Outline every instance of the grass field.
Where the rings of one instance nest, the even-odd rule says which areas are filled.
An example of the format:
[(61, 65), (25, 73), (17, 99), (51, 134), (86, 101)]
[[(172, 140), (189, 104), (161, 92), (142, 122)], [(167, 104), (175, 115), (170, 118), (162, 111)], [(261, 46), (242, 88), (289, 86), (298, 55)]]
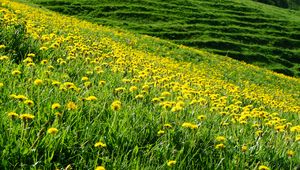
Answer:
[(256, 169), (260, 170), (275, 169), (295, 169), (300, 167), (300, 80), (228, 58), (156, 38), (102, 26), (42, 9), (35, 5), (27, 5), (10, 1), (0, 0), (0, 110), (0, 169), (138, 169)]
[(88, 1), (82, 0), (31, 0), (29, 1), (43, 6), (51, 10), (74, 16), (104, 25), (123, 28), (139, 33), (170, 40), (176, 43), (207, 50), (207, 51), (227, 56), (263, 67), (291, 76), (300, 77), (300, 12), (284, 9), (246, 0), (239, 1), (235, 0), (228, 0), (224, 1), (216, 0), (174, 0), (167, 2), (160, 0), (144, 0), (140, 1), (124, 0), (102, 0), (101, 2), (93, 0)]

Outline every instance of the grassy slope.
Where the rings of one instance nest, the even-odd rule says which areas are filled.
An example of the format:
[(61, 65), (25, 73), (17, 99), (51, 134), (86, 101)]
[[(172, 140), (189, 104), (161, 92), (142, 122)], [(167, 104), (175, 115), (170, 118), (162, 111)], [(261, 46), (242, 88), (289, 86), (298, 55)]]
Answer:
[(261, 2), (267, 4), (273, 5), (284, 8), (288, 8), (298, 10), (300, 9), (300, 1), (296, 0), (253, 0), (256, 1)]
[[(69, 165), (75, 169), (92, 169), (98, 165), (102, 165), (109, 169), (168, 169), (167, 160), (176, 160), (175, 169), (256, 169), (263, 164), (275, 169), (287, 169), (296, 167), (300, 164), (299, 123), (300, 83), (298, 79), (278, 74), (225, 57), (217, 56), (213, 54), (150, 37), (100, 26), (40, 9), (16, 3), (11, 3), (12, 11), (1, 8), (0, 13), (1, 22), (0, 37), (0, 45), (6, 45), (0, 49), (0, 90), (1, 94), (0, 99), (0, 142), (0, 169), (44, 169), (65, 168)], [(19, 115), (29, 112), (35, 116), (32, 121), (25, 121), (16, 117), (12, 118), (7, 115), (11, 112), (15, 112)], [(17, 99), (10, 94), (26, 95), (35, 104), (29, 105), (21, 99)], [(121, 100), (121, 109), (115, 112), (110, 107), (114, 100)], [(51, 135), (46, 131), (53, 126), (58, 129), (57, 134)], [(183, 127), (184, 122), (189, 122), (198, 127), (194, 129)], [(93, 145), (99, 141), (105, 143), (107, 147), (97, 148)], [(221, 142), (227, 147), (223, 150), (214, 148)], [(36, 53), (32, 62), (26, 58), (29, 53)], [(21, 70), (21, 75), (12, 76), (13, 70)], [(23, 28), (21, 23), (26, 23), (26, 34), (22, 37)], [(216, 136), (225, 136), (226, 141), (217, 141)], [(67, 104), (72, 101), (78, 107), (73, 109)], [(86, 101), (88, 96), (96, 96), (96, 100)], [(124, 92), (115, 92), (118, 87), (125, 88)], [(60, 108), (52, 108), (54, 103), (60, 103)], [(288, 157), (288, 151), (295, 151), (295, 155)], [(160, 98), (159, 104), (152, 101), (156, 98)], [(170, 123), (172, 128), (165, 127), (164, 123)], [(242, 146), (247, 146), (246, 151), (241, 151)], [(132, 92), (132, 86), (136, 86), (137, 90)], [(42, 84), (36, 83), (37, 78), (41, 80)], [(142, 94), (143, 98), (136, 98), (138, 94)], [(207, 116), (203, 120), (197, 116)], [(158, 135), (159, 130), (163, 130), (163, 134)], [(4, 59), (6, 54), (11, 59)], [(40, 47), (47, 47), (42, 51)], [(260, 131), (264, 132), (256, 136)]]
[(135, 1), (120, 1), (116, 0), (112, 1), (89, 1), (79, 0), (75, 1), (31, 0), (34, 2), (55, 11), (61, 12), (65, 14), (74, 15), (87, 20), (106, 25), (117, 26), (145, 34), (172, 40), (176, 43), (195, 47), (241, 60), (271, 69), (278, 72), (293, 76), (300, 76), (300, 70), (299, 60), (300, 52), (300, 15), (299, 11), (291, 11), (247, 0), (237, 1), (238, 0), (221, 1), (217, 0), (213, 1), (191, 0), (186, 1), (178, 0), (167, 2), (161, 0), (149, 1), (151, 0)]

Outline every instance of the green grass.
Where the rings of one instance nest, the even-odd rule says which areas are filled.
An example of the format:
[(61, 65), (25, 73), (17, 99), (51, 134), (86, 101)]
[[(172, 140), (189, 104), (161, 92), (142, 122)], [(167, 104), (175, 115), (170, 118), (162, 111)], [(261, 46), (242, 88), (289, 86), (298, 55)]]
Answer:
[(176, 43), (195, 47), (219, 54), (224, 55), (273, 70), (291, 76), (300, 77), (299, 67), (300, 29), (300, 11), (291, 11), (247, 0), (239, 1), (235, 0), (219, 1), (190, 0), (186, 1), (180, 0), (175, 0), (167, 2), (161, 0), (149, 1), (151, 0), (135, 1), (106, 1), (62, 0), (57, 1), (49, 0), (31, 0), (34, 2), (54, 11), (60, 12), (64, 14), (73, 15), (99, 24), (128, 29), (138, 33), (145, 34), (171, 40)]

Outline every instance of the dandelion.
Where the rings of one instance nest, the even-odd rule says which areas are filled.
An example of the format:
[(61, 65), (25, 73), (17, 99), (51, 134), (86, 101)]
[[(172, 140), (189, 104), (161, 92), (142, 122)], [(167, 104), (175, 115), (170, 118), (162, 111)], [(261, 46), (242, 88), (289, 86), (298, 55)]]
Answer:
[(15, 76), (17, 76), (21, 74), (21, 71), (17, 70), (13, 70), (15, 71), (12, 71), (12, 75)]
[(7, 60), (10, 58), (7, 56), (0, 56), (0, 61)]
[(28, 57), (22, 61), (25, 63), (32, 63), (33, 62), (32, 58)]
[(198, 127), (198, 125), (187, 122), (184, 122), (182, 125), (182, 127), (193, 129), (199, 128)]
[(90, 101), (98, 100), (96, 99), (98, 98), (94, 96), (90, 96), (86, 98), (85, 99), (85, 100)]
[(37, 56), (33, 53), (30, 53), (26, 56), (29, 57), (34, 57)]
[(167, 162), (167, 166), (172, 167), (176, 164), (176, 161), (174, 160), (170, 160)]
[(217, 144), (215, 147), (216, 149), (220, 149), (220, 150), (225, 148), (225, 146), (222, 142), (221, 144)]
[(0, 83), (0, 88), (1, 88), (5, 85), (3, 83)]
[(287, 153), (288, 157), (293, 157), (295, 154), (295, 152), (291, 150), (290, 149)]
[(52, 81), (52, 83), (51, 84), (55, 86), (59, 86), (61, 83), (58, 81), (54, 81), (56, 80)]
[(106, 83), (106, 81), (102, 80), (101, 81), (100, 80), (98, 84), (101, 86), (105, 85)]
[(1, 44), (0, 47), (0, 49), (2, 49), (6, 47), (5, 45)]
[(92, 86), (92, 83), (88, 81), (86, 82), (84, 82), (84, 86), (88, 88)]
[(10, 119), (15, 119), (19, 117), (20, 116), (16, 113), (14, 112), (9, 112), (8, 115), (8, 117), (12, 118)]
[(125, 88), (124, 87), (121, 87), (117, 88), (113, 91), (116, 93), (121, 93), (125, 91)]
[(53, 111), (54, 110), (61, 108), (60, 107), (62, 106), (58, 103), (54, 103), (54, 105), (53, 103), (51, 107)]
[(263, 132), (262, 130), (257, 130), (255, 133), (256, 136), (262, 136)]
[(200, 115), (196, 118), (201, 121), (202, 121), (206, 119), (206, 116), (204, 115)]
[(48, 129), (47, 132), (52, 135), (54, 135), (59, 131), (57, 130), (59, 129), (55, 128), (52, 127)]
[(73, 102), (68, 102), (66, 106), (68, 110), (76, 110), (77, 109), (77, 105)]
[(258, 169), (261, 170), (270, 170), (270, 168), (264, 165), (260, 165)]
[(35, 85), (41, 85), (43, 82), (44, 81), (40, 79), (36, 79), (34, 82)]
[(44, 51), (48, 50), (48, 47), (42, 46), (44, 47), (40, 47), (39, 50)]
[(98, 166), (94, 169), (97, 170), (105, 170), (105, 167), (103, 166)]
[(105, 148), (107, 145), (104, 143), (100, 141), (96, 143), (95, 143), (94, 147), (101, 148)]
[(48, 60), (42, 60), (40, 63), (43, 65), (47, 64), (48, 62)]
[(216, 139), (217, 142), (223, 142), (227, 139), (223, 136), (217, 136)]
[(135, 86), (131, 86), (129, 89), (130, 92), (134, 92), (135, 91), (139, 89)]
[(145, 97), (143, 96), (145, 95), (139, 94), (135, 96), (135, 99), (143, 99)]
[(111, 109), (115, 111), (116, 111), (120, 110), (121, 106), (121, 102), (118, 100), (114, 101), (111, 105)]
[(88, 81), (90, 79), (88, 77), (84, 76), (84, 78), (83, 76), (81, 80), (84, 81)]
[(31, 114), (21, 114), (19, 117), (20, 119), (26, 121), (31, 120), (35, 118), (35, 116)]
[(162, 96), (164, 97), (171, 96), (171, 93), (166, 91), (164, 92), (162, 92), (161, 95)]
[(243, 145), (241, 149), (243, 151), (241, 152), (246, 152), (248, 149), (249, 148), (245, 145)]
[(172, 125), (168, 123), (167, 123), (163, 125), (163, 127), (168, 128), (172, 128)]
[(34, 103), (32, 100), (25, 100), (24, 103), (25, 104), (31, 107), (35, 104)]
[(166, 131), (160, 130), (156, 133), (159, 135), (163, 135), (165, 132)]
[(36, 66), (35, 65), (35, 63), (29, 63), (25, 66), (30, 67)]

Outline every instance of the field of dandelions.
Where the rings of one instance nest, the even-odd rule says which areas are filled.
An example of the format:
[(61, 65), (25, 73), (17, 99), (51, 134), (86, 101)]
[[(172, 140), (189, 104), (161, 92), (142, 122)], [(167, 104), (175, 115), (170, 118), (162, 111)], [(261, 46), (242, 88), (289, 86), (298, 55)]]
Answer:
[(97, 25), (71, 17), (64, 16), (36, 7), (10, 1), (1, 0), (0, 11), (0, 128), (0, 169), (167, 169), (295, 169), (300, 166), (300, 80), (278, 74), (224, 57), (182, 46), (178, 46), (162, 40)]

